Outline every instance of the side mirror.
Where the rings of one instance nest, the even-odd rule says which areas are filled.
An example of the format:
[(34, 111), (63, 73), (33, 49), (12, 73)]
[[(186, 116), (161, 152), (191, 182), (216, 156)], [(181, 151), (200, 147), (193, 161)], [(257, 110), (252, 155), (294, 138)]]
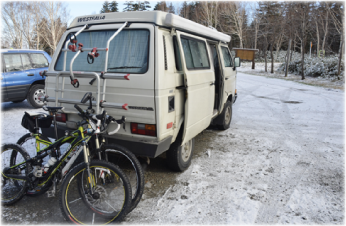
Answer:
[(241, 61), (239, 57), (235, 57), (237, 58), (234, 58), (234, 67), (240, 67), (241, 65)]
[(90, 99), (92, 98), (92, 93), (91, 92), (87, 92), (83, 97), (81, 101), (81, 103), (85, 103)]

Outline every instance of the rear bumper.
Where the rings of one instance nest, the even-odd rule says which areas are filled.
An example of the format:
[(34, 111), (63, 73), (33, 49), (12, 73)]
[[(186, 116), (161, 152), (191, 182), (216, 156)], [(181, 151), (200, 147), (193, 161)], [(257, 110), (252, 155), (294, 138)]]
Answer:
[[(138, 156), (146, 156), (144, 157), (154, 158), (158, 156), (169, 149), (170, 146), (172, 141), (172, 136), (170, 136), (158, 142), (141, 142), (129, 139), (124, 138), (124, 139), (115, 138), (112, 136), (104, 136), (108, 138), (108, 143), (115, 143), (117, 144), (125, 147)], [(55, 138), (55, 134), (53, 125), (49, 128), (42, 128), (42, 133), (46, 136), (51, 138)], [(73, 130), (65, 126), (59, 125), (58, 126), (58, 136), (59, 138), (64, 136), (66, 130), (71, 131)]]

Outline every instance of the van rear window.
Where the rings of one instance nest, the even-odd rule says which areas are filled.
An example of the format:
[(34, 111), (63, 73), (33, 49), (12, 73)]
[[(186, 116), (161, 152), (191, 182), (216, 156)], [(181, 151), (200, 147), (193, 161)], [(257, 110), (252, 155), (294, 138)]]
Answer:
[[(148, 30), (123, 30), (110, 42), (108, 58), (107, 71), (115, 73), (145, 73), (148, 69), (149, 32)], [(82, 43), (84, 48), (106, 48), (108, 39), (114, 34), (116, 30), (108, 30), (104, 31), (84, 31), (77, 36), (78, 43)], [(104, 71), (105, 63), (105, 59), (106, 51), (99, 51), (99, 56), (95, 59), (93, 64), (89, 64), (87, 61), (88, 50), (79, 54), (75, 60), (73, 66), (73, 71)], [(61, 51), (55, 67), (55, 71), (59, 71), (63, 70), (64, 52)], [(67, 51), (66, 71), (70, 70), (70, 63), (76, 52)], [(73, 37), (73, 32), (69, 34)]]

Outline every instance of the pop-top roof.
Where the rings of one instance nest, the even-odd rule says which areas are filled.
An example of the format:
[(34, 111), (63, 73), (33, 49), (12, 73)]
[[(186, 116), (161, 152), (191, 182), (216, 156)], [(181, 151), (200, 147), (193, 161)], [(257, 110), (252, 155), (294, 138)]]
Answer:
[(81, 26), (87, 24), (91, 25), (92, 24), (120, 23), (125, 21), (130, 22), (142, 22), (153, 23), (160, 26), (171, 27), (180, 30), (193, 33), (212, 38), (213, 39), (225, 42), (230, 42), (231, 38), (230, 36), (199, 24), (171, 13), (168, 13), (160, 11), (136, 11), (134, 12), (123, 12), (109, 13), (90, 15), (78, 17), (75, 18), (69, 27), (70, 28)]

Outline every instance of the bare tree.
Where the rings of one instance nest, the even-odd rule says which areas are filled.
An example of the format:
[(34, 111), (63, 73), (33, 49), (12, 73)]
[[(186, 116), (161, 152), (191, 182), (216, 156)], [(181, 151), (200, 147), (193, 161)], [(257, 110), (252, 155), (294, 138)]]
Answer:
[(240, 43), (239, 47), (243, 49), (243, 44), (245, 29), (244, 24), (245, 26), (246, 18), (246, 11), (245, 9), (246, 3), (242, 2), (225, 2), (220, 13), (221, 15), (227, 19), (228, 19), (229, 27), (228, 29), (223, 31), (223, 32), (234, 35), (238, 36)]
[[(333, 3), (335, 4), (334, 7), (329, 7), (328, 10), (329, 11), (335, 28), (340, 36), (339, 59), (338, 64), (338, 76), (340, 75), (341, 67), (341, 63), (344, 47), (343, 49), (344, 41), (344, 4), (340, 2), (341, 3)], [(340, 79), (339, 76), (338, 79)]]
[(43, 15), (46, 20), (44, 24), (44, 32), (42, 32), (42, 37), (51, 49), (53, 54), (62, 35), (66, 30), (69, 17), (69, 13), (67, 11), (65, 4), (61, 2), (42, 2), (42, 9)]
[(219, 2), (215, 1), (205, 1), (201, 2), (201, 9), (202, 9), (200, 13), (202, 22), (204, 24), (208, 27), (210, 26), (216, 28), (218, 24), (218, 19), (219, 15), (218, 14)]
[(3, 4), (2, 11), (3, 29), (5, 38), (13, 47), (17, 49), (21, 49), (23, 46), (24, 35), (22, 30), (22, 26), (20, 23), (21, 19), (20, 18), (20, 13), (18, 13), (21, 9), (21, 3), (19, 2), (7, 2)]

